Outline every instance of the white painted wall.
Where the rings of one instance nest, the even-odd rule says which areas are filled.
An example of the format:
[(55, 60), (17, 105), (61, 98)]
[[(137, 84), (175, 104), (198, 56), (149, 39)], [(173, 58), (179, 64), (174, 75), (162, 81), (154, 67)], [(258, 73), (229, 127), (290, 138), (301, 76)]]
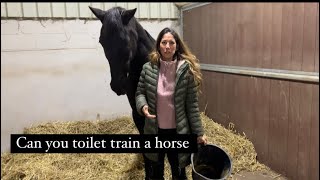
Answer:
[[(23, 128), (41, 123), (53, 121), (64, 121), (95, 120), (99, 113), (101, 119), (111, 118), (122, 115), (131, 115), (131, 109), (125, 96), (117, 96), (111, 89), (109, 85), (110, 81), (110, 74), (109, 67), (101, 46), (98, 42), (101, 25), (99, 20), (89, 21), (79, 20), (39, 21), (23, 20), (25, 21), (9, 20), (1, 20), (1, 152), (9, 151), (10, 138), (10, 134), (22, 133)], [(155, 38), (160, 31), (165, 27), (173, 27), (180, 33), (179, 21), (140, 21), (143, 27)]]

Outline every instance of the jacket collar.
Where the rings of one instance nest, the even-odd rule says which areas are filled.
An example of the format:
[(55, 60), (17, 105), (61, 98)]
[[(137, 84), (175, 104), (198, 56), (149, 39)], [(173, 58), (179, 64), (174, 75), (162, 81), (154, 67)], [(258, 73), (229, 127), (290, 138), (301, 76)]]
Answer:
[(176, 72), (178, 72), (180, 68), (181, 66), (182, 68), (182, 65), (186, 66), (183, 64), (187, 64), (185, 60), (179, 60), (178, 63)]

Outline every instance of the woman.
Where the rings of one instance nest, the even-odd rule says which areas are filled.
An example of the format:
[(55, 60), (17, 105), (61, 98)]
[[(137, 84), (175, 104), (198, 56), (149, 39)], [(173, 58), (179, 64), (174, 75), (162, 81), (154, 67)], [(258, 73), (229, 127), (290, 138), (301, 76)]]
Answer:
[[(156, 47), (149, 55), (150, 62), (144, 64), (140, 77), (136, 93), (136, 106), (139, 113), (145, 116), (144, 134), (197, 134), (197, 141), (202, 144), (206, 144), (207, 140), (204, 133), (200, 118), (200, 114), (198, 104), (198, 93), (202, 78), (197, 58), (191, 53), (189, 49), (174, 30), (169, 28), (164, 28), (159, 34), (156, 41)], [(190, 164), (190, 154), (166, 153), (170, 164), (173, 179), (186, 179), (185, 167)], [(151, 179), (163, 179), (164, 171), (164, 161), (165, 153), (146, 153), (147, 158), (151, 160)]]

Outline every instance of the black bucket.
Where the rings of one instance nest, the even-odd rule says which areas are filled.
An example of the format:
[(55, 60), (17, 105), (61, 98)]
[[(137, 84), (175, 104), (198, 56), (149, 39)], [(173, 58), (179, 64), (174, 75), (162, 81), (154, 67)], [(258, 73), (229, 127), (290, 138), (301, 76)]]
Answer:
[(204, 146), (200, 146), (197, 153), (192, 153), (191, 156), (191, 163), (193, 171), (192, 172), (192, 179), (195, 180), (222, 180), (227, 179), (227, 177), (231, 174), (232, 164), (231, 160), (228, 154), (221, 148), (215, 145), (209, 144)]

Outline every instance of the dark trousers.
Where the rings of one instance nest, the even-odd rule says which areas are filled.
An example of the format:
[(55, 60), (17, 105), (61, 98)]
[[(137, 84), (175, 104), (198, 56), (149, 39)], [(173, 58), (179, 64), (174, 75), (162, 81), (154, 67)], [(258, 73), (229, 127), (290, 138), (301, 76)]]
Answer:
[[(172, 178), (174, 180), (185, 180), (187, 179), (186, 176), (185, 168), (179, 168), (178, 153), (174, 152), (169, 152), (167, 153), (159, 153), (159, 157), (158, 162), (155, 162), (151, 161), (150, 175), (150, 179), (155, 180), (163, 180), (164, 178), (164, 164), (165, 156), (166, 154), (171, 168)], [(176, 129), (160, 129), (159, 127), (158, 132), (158, 134), (176, 134)]]

